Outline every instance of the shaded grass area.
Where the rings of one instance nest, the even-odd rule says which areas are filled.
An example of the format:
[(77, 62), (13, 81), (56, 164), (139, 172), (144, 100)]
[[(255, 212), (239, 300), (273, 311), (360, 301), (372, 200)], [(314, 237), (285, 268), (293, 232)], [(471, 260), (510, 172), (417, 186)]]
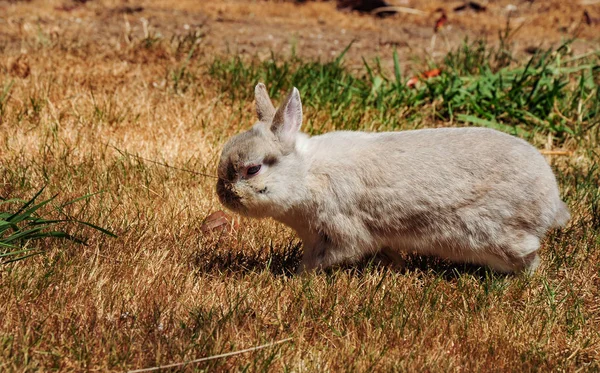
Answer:
[[(298, 56), (261, 61), (222, 57), (204, 61), (195, 34), (166, 41), (151, 35), (118, 52), (108, 50), (97, 59), (59, 44), (31, 50), (32, 77), (18, 78), (0, 69), (5, 94), (1, 98), (0, 196), (25, 198), (45, 183), (59, 205), (101, 189), (105, 192), (68, 212), (81, 220), (92, 221), (118, 235), (118, 240), (93, 233), (84, 249), (63, 241), (43, 241), (44, 254), (0, 268), (0, 371), (120, 371), (196, 359), (292, 337), (292, 342), (244, 355), (205, 362), (184, 371), (503, 371), (600, 370), (600, 173), (598, 169), (598, 120), (597, 53), (584, 57), (571, 56), (567, 47), (540, 54), (525, 62), (496, 56), (489, 44), (466, 43), (438, 63), (443, 75), (420, 83), (416, 89), (405, 88), (410, 75), (398, 69), (387, 73), (371, 62), (359, 73), (346, 70), (342, 57), (330, 62), (307, 61)], [(310, 133), (341, 129), (383, 130), (471, 124), (489, 125), (528, 138), (539, 147), (558, 145), (574, 152), (571, 157), (550, 158), (574, 217), (566, 228), (551, 232), (543, 244), (541, 270), (533, 277), (500, 276), (485, 269), (452, 264), (432, 258), (409, 256), (403, 272), (366, 258), (362, 263), (304, 277), (291, 276), (302, 250), (294, 233), (273, 222), (241, 219), (230, 234), (202, 235), (202, 221), (212, 212), (221, 208), (214, 194), (214, 179), (154, 164), (107, 146), (107, 142), (148, 158), (200, 172), (212, 172), (221, 144), (228, 136), (251, 126), (253, 85), (262, 79), (277, 99), (294, 83), (301, 91)], [(73, 58), (69, 65), (60, 62), (66, 56)], [(90, 62), (97, 71), (90, 78)], [(133, 65), (124, 69), (123, 58)]]

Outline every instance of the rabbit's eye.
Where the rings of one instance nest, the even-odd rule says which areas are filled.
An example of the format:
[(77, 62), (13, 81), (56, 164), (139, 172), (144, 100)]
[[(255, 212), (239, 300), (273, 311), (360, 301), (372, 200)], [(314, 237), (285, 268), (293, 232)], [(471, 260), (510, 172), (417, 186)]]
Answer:
[(261, 169), (261, 165), (254, 165), (256, 166), (252, 166), (247, 169), (247, 175), (253, 175), (257, 174), (260, 170)]

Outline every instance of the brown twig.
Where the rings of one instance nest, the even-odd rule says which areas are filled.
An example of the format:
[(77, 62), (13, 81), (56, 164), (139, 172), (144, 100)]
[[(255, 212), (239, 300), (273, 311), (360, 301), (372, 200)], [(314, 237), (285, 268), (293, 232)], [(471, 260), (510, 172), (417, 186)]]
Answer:
[(543, 155), (562, 156), (570, 156), (574, 153), (572, 151), (564, 150), (540, 150), (540, 153)]
[(374, 15), (385, 12), (394, 11), (400, 13), (410, 14), (423, 16), (427, 14), (426, 12), (412, 8), (393, 6), (389, 6), (385, 7), (381, 7), (374, 9), (371, 13)]
[(230, 352), (226, 353), (202, 358), (186, 362), (170, 364), (166, 365), (134, 370), (128, 371), (128, 373), (135, 373), (155, 371), (165, 369), (183, 366), (190, 364), (202, 362), (227, 357), (233, 356), (262, 349), (273, 346), (283, 343), (287, 342), (293, 339), (292, 337), (265, 344), (242, 350)]

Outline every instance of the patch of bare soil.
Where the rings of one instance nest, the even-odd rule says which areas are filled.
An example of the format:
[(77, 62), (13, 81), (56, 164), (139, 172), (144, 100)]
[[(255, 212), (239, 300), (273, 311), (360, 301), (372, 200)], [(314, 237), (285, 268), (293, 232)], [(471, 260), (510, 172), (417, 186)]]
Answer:
[[(429, 0), (397, 0), (388, 2), (403, 8), (396, 15), (384, 18), (337, 9), (335, 2), (290, 2), (235, 0), (207, 1), (188, 0), (174, 1), (142, 1), (94, 0), (84, 1), (53, 0), (49, 1), (34, 1), (0, 2), (0, 38), (6, 50), (9, 45), (17, 46), (21, 53), (26, 52), (19, 41), (24, 34), (38, 34), (42, 38), (76, 38), (84, 34), (87, 41), (95, 39), (98, 44), (118, 49), (135, 37), (187, 35), (192, 32), (202, 33), (203, 51), (209, 54), (237, 54), (268, 58), (272, 52), (285, 55), (293, 52), (304, 57), (327, 60), (337, 55), (353, 42), (346, 59), (351, 66), (361, 66), (363, 57), (368, 61), (379, 55), (385, 66), (390, 64), (393, 50), (397, 49), (403, 67), (411, 66), (414, 61), (436, 60), (465, 39), (485, 38), (494, 42), (498, 40), (498, 35), (505, 30), (509, 17), (511, 29), (515, 32), (511, 39), (517, 53), (525, 54), (573, 39), (572, 47), (579, 53), (596, 48), (600, 45), (600, 2), (593, 0), (566, 1), (558, 0), (505, 0), (474, 2), (481, 7), (472, 6), (472, 2)], [(435, 32), (436, 22), (440, 28)]]

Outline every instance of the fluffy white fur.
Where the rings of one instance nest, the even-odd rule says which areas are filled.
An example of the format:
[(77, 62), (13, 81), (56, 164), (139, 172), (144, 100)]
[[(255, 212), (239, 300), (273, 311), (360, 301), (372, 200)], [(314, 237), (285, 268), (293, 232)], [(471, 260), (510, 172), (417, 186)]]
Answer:
[[(426, 255), (434, 255), (454, 261), (486, 265), (500, 272), (534, 271), (539, 262), (538, 251), (541, 240), (549, 229), (565, 225), (570, 216), (561, 198), (552, 170), (538, 151), (525, 141), (494, 130), (482, 128), (455, 128), (376, 133), (342, 131), (311, 137), (299, 132), (302, 119), (302, 108), (297, 88), (292, 90), (277, 111), (273, 106), (262, 83), (255, 88), (258, 121), (250, 130), (234, 137), (224, 146), (219, 164), (217, 190), (221, 202), (233, 211), (252, 217), (271, 217), (293, 228), (303, 240), (304, 250), (300, 272), (326, 267), (383, 251), (392, 259), (401, 251), (413, 251)], [(252, 176), (248, 172), (250, 167), (260, 165), (260, 171)]]

